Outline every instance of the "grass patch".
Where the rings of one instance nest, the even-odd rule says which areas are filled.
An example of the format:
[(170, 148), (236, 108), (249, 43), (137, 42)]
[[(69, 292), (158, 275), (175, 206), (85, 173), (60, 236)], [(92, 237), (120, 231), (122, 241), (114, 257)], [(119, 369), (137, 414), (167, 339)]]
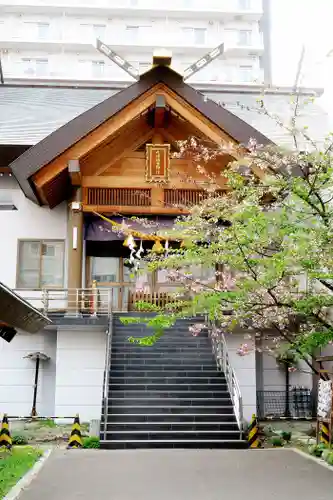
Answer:
[(43, 419), (38, 421), (38, 426), (41, 427), (56, 428), (57, 426), (53, 419)]
[(23, 448), (13, 448), (12, 452), (5, 450), (0, 450), (0, 499), (2, 499), (8, 492), (19, 480), (35, 463), (43, 454), (42, 450), (30, 447), (25, 447)]

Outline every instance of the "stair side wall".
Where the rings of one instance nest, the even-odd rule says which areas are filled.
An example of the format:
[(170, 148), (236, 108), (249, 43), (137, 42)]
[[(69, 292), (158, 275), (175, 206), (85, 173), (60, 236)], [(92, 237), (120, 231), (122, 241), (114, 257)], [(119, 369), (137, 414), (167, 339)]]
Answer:
[(100, 419), (101, 412), (103, 381), (105, 362), (105, 355), (107, 335), (104, 328), (94, 329), (71, 328), (69, 329), (59, 327), (58, 332), (58, 338), (56, 367), (57, 369), (55, 395), (55, 411), (57, 416), (70, 416), (79, 413), (81, 421), (86, 422), (95, 419)]
[(244, 340), (244, 334), (239, 334), (235, 333), (231, 335), (226, 335), (226, 339), (231, 365), (235, 372), (239, 384), (243, 402), (243, 416), (246, 421), (250, 421), (253, 414), (256, 413), (256, 359), (255, 350), (251, 349), (245, 356), (241, 356), (237, 353), (239, 348), (242, 343), (248, 343), (250, 347), (250, 341)]

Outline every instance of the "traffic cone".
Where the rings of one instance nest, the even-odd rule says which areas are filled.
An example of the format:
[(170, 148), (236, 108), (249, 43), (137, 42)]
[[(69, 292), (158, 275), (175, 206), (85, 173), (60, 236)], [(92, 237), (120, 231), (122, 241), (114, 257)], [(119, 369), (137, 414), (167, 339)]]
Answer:
[(69, 440), (67, 448), (69, 449), (72, 448), (81, 448), (82, 446), (82, 440), (81, 429), (80, 424), (79, 415), (78, 413), (74, 419), (74, 422), (72, 428), (71, 434)]
[(7, 414), (4, 414), (3, 416), (0, 434), (0, 448), (4, 447), (8, 449), (9, 451), (12, 447), (12, 439), (10, 434), (9, 425)]

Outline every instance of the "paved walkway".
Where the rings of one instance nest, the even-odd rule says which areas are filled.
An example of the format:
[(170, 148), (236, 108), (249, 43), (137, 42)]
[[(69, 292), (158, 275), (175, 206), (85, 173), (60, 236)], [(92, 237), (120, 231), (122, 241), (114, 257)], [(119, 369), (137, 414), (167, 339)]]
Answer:
[(120, 451), (74, 450), (68, 451), (59, 449), (53, 452), (40, 473), (27, 490), (22, 493), (19, 500), (186, 500), (295, 500), (299, 498), (303, 500), (333, 500), (333, 471), (328, 470), (290, 450), (268, 451), (181, 450), (169, 451), (164, 450)]

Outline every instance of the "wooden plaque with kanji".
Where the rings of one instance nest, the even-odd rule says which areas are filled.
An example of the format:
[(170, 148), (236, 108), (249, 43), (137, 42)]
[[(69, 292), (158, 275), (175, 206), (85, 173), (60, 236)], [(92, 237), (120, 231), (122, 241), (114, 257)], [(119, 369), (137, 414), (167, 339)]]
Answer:
[(165, 183), (169, 181), (170, 157), (170, 144), (146, 144), (146, 180), (149, 182), (160, 182)]

